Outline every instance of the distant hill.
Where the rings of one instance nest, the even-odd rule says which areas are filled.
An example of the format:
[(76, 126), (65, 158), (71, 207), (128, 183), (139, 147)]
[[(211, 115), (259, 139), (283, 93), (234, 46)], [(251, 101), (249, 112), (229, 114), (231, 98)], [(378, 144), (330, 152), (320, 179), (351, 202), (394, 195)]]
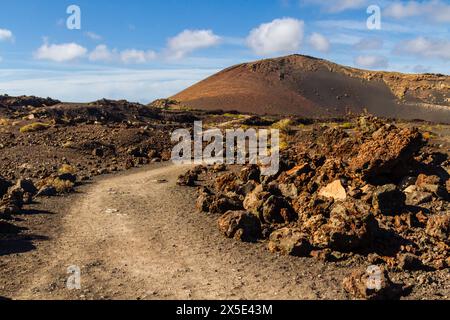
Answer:
[(169, 98), (178, 101), (185, 106), (198, 109), (215, 110), (219, 109), (262, 114), (296, 115), (310, 117), (331, 117), (344, 115), (350, 112), (359, 113), (366, 111), (378, 116), (406, 119), (419, 119), (450, 123), (450, 77), (445, 75), (431, 74), (405, 74), (390, 72), (367, 71), (343, 66), (328, 61), (301, 55), (290, 56), (241, 64), (226, 69)]

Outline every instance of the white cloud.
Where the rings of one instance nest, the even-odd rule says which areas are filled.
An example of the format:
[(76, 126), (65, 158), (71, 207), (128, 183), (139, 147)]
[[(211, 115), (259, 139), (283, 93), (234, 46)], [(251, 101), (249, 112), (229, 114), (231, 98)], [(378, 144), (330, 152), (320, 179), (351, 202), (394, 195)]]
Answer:
[(44, 43), (34, 54), (34, 58), (41, 60), (46, 60), (58, 62), (65, 62), (74, 60), (80, 58), (84, 57), (88, 51), (87, 49), (75, 43), (57, 44), (53, 44), (49, 45), (48, 43)]
[(334, 1), (326, 0), (302, 0), (301, 3), (307, 5), (317, 5), (321, 7), (323, 11), (331, 13), (337, 13), (342, 12), (348, 10), (360, 9), (367, 5), (368, 1), (366, 0), (332, 0)]
[(441, 59), (445, 61), (450, 61), (450, 40), (433, 39), (422, 37), (418, 37), (411, 40), (403, 41), (398, 44), (394, 50), (394, 52), (401, 54), (412, 54), (420, 57), (429, 58), (436, 58)]
[(261, 24), (259, 27), (252, 30), (247, 38), (247, 44), (256, 54), (261, 55), (280, 53), (286, 54), (289, 53), (294, 53), (298, 51), (302, 43), (304, 34), (304, 22), (293, 18), (284, 18), (282, 19), (276, 19), (269, 23)]
[(11, 40), (13, 39), (13, 34), (10, 30), (6, 29), (1, 29), (0, 27), (0, 41)]
[(440, 0), (432, 0), (428, 1), (424, 1), (420, 2), (416, 1), (410, 1), (406, 3), (398, 2), (393, 3), (387, 6), (384, 10), (384, 15), (396, 19), (401, 19), (415, 17), (424, 17), (425, 19), (440, 23), (446, 23), (450, 22), (450, 4), (445, 3)]
[(123, 63), (128, 64), (133, 64), (131, 63), (139, 64), (146, 63), (150, 61), (155, 59), (158, 55), (153, 51), (149, 50), (147, 51), (132, 49), (128, 49), (123, 51), (120, 53), (120, 59)]
[(101, 36), (93, 32), (92, 32), (89, 31), (84, 33), (85, 35), (86, 36), (92, 40), (97, 41), (101, 40), (102, 38)]
[(355, 58), (355, 64), (360, 67), (374, 69), (380, 69), (388, 67), (388, 61), (386, 57), (375, 55), (362, 55)]
[(169, 97), (220, 70), (214, 69), (194, 69), (190, 68), (172, 69), (155, 69), (139, 70), (133, 69), (97, 68), (89, 71), (74, 71), (52, 70), (0, 69), (0, 87), (4, 93), (15, 96), (24, 95), (49, 96), (63, 101), (86, 102), (97, 100), (102, 98), (115, 99), (126, 99), (130, 101), (137, 101), (145, 104), (158, 98)]
[(354, 48), (358, 50), (378, 50), (383, 48), (384, 43), (382, 39), (380, 38), (363, 38), (358, 41), (358, 42), (354, 44)]
[(134, 49), (127, 49), (120, 52), (116, 49), (109, 49), (106, 45), (102, 44), (96, 47), (89, 55), (88, 59), (92, 62), (120, 62), (126, 64), (142, 64), (147, 63), (157, 58), (157, 55), (154, 51), (150, 50), (147, 51)]
[(116, 50), (110, 50), (107, 46), (102, 44), (103, 45), (98, 45), (89, 55), (89, 60), (94, 62), (97, 61), (102, 61), (106, 62), (114, 60), (116, 55)]
[(318, 33), (314, 33), (310, 36), (309, 41), (310, 45), (316, 50), (322, 52), (328, 52), (330, 49), (330, 43), (328, 39), (324, 36)]
[(185, 30), (174, 37), (168, 39), (167, 48), (169, 57), (172, 58), (179, 59), (184, 57), (188, 54), (196, 50), (210, 47), (214, 46), (220, 43), (221, 39), (219, 36), (214, 34), (212, 30)]

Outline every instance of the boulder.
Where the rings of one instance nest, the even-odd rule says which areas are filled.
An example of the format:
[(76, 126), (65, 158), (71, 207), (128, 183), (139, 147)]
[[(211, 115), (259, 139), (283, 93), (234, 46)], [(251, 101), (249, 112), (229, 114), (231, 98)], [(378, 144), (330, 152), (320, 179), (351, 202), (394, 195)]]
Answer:
[(232, 191), (235, 191), (239, 185), (239, 180), (237, 176), (233, 172), (229, 172), (223, 174), (216, 178), (214, 185), (215, 190), (220, 193)]
[(274, 253), (279, 252), (286, 255), (298, 256), (302, 256), (304, 257), (309, 256), (312, 248), (308, 240), (307, 235), (297, 228), (287, 228), (287, 227), (275, 231), (270, 235), (269, 240), (268, 247), (270, 251)]
[(395, 167), (403, 162), (411, 160), (414, 154), (420, 149), (423, 144), (423, 139), (421, 134), (416, 130), (407, 128), (403, 129), (390, 125), (385, 125), (374, 133), (371, 138), (364, 142), (358, 149), (358, 154), (349, 161), (350, 170), (361, 175), (365, 179), (377, 178), (385, 174), (390, 175)]
[(437, 176), (433, 176), (435, 175), (428, 176), (424, 174), (420, 174), (417, 178), (415, 185), (420, 189), (422, 189), (424, 188), (428, 185), (439, 185), (440, 183), (440, 178)]
[(257, 213), (261, 211), (262, 206), (265, 200), (269, 197), (269, 193), (263, 190), (263, 186), (261, 185), (257, 185), (253, 191), (246, 196), (243, 203), (244, 209), (248, 211), (253, 213)]
[(217, 163), (216, 165), (215, 163), (211, 169), (212, 172), (217, 173), (226, 171), (227, 168), (225, 164), (221, 163), (222, 164)]
[(287, 198), (293, 199), (297, 197), (298, 195), (298, 190), (294, 183), (285, 183), (283, 184), (279, 184), (278, 187), (282, 195)]
[(242, 204), (238, 199), (229, 197), (225, 195), (218, 195), (213, 198), (211, 203), (209, 207), (209, 212), (212, 213), (217, 213), (222, 214), (228, 211), (238, 210), (242, 210), (243, 209)]
[(346, 190), (342, 184), (341, 180), (336, 180), (323, 188), (319, 191), (319, 195), (324, 197), (331, 198), (337, 201), (342, 201), (346, 200), (347, 196)]
[(254, 215), (245, 211), (229, 211), (222, 216), (218, 221), (218, 226), (220, 231), (227, 237), (246, 242), (251, 242), (255, 241), (260, 237), (261, 233), (261, 224), (258, 218)]
[(9, 215), (19, 214), (20, 213), (20, 209), (23, 207), (24, 203), (23, 199), (24, 197), (24, 191), (17, 185), (10, 188), (9, 188), (7, 193), (0, 202), (0, 211), (2, 214)]
[(361, 201), (352, 199), (345, 202), (339, 202), (334, 204), (331, 209), (330, 216), (327, 222), (319, 227), (312, 235), (312, 244), (320, 248), (330, 248), (342, 252), (346, 252), (362, 250), (367, 250), (371, 245), (374, 238), (379, 233), (379, 225), (373, 214), (372, 214), (368, 205)]
[(262, 209), (262, 216), (265, 222), (270, 223), (281, 223), (294, 221), (297, 217), (297, 215), (289, 203), (282, 197), (271, 195), (264, 203)]
[(199, 190), (199, 195), (197, 199), (196, 204), (197, 209), (201, 212), (209, 212), (210, 208), (211, 205), (214, 199), (214, 195), (213, 195), (205, 188), (203, 188)]
[(289, 176), (298, 176), (304, 173), (307, 173), (312, 170), (311, 169), (310, 165), (308, 163), (305, 163), (297, 165), (296, 166), (285, 173)]

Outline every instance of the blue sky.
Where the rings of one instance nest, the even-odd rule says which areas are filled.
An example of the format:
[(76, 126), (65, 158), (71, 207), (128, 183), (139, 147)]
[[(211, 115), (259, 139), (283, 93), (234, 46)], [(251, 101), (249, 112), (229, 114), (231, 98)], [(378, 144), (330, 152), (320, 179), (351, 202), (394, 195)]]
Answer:
[[(0, 92), (12, 95), (27, 94), (49, 96), (67, 101), (92, 101), (103, 97), (144, 102), (171, 95), (227, 66), (243, 62), (295, 53), (310, 55), (330, 60), (342, 64), (366, 69), (399, 71), (408, 73), (427, 72), (450, 74), (450, 1), (442, 0), (404, 1), (369, 0), (337, 0), (333, 1), (311, 0), (168, 0), (162, 1), (127, 0), (2, 0), (0, 14)], [(81, 29), (71, 30), (67, 29), (67, 8), (71, 5), (79, 6), (81, 13)], [(381, 29), (369, 29), (366, 22), (371, 15), (367, 10), (371, 4), (380, 8)]]

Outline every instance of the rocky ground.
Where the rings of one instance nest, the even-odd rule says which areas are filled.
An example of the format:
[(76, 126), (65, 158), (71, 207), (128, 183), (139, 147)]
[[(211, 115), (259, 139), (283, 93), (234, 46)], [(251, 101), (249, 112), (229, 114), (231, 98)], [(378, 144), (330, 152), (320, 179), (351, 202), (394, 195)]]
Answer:
[[(179, 184), (199, 187), (197, 209), (208, 214), (201, 230), (194, 230), (201, 216), (187, 208), (183, 217), (191, 221), (189, 230), (199, 233), (197, 256), (202, 246), (219, 252), (213, 256), (220, 261), (220, 248), (204, 243), (203, 232), (216, 243), (214, 223), (226, 237), (257, 244), (255, 248), (267, 248), (279, 258), (266, 258), (265, 251), (247, 262), (249, 269), (269, 262), (273, 267), (286, 262), (281, 256), (301, 257), (296, 268), (305, 271), (304, 265), (324, 265), (333, 277), (329, 282), (342, 284), (342, 288), (333, 288), (333, 293), (343, 289), (342, 294), (332, 295), (323, 284), (314, 294), (289, 295), (296, 290), (288, 285), (283, 298), (327, 297), (386, 298), (408, 297), (413, 298), (446, 299), (450, 296), (450, 278), (449, 231), (450, 227), (449, 182), (449, 127), (427, 123), (394, 123), (369, 117), (321, 121), (298, 118), (280, 121), (278, 117), (258, 117), (233, 113), (172, 110), (158, 103), (147, 106), (121, 101), (100, 100), (89, 104), (67, 104), (48, 98), (0, 96), (0, 264), (5, 271), (0, 277), (6, 295), (12, 297), (28, 274), (17, 271), (25, 266), (36, 267), (36, 261), (53, 261), (52, 257), (44, 257), (50, 249), (55, 256), (65, 256), (57, 252), (62, 231), (71, 229), (62, 225), (57, 213), (77, 211), (80, 200), (67, 195), (96, 181), (98, 176), (169, 160), (172, 147), (169, 134), (177, 127), (192, 128), (193, 120), (202, 120), (206, 127), (274, 127), (282, 129), (283, 147), (280, 173), (273, 177), (264, 177), (257, 166), (240, 167), (220, 165), (194, 168), (179, 178)], [(376, 266), (383, 286), (377, 290), (367, 290), (367, 266)], [(181, 188), (171, 191), (171, 206), (191, 208), (187, 196)], [(179, 230), (167, 239), (179, 247), (187, 236)], [(144, 234), (147, 227), (143, 225), (141, 243), (136, 247), (151, 246), (153, 239)], [(246, 246), (232, 253), (252, 257), (252, 246)], [(135, 203), (137, 221), (147, 203)], [(170, 219), (182, 225), (175, 208)], [(134, 200), (122, 199), (123, 211)], [(313, 289), (318, 280), (304, 279)], [(96, 227), (99, 231), (109, 233), (107, 225)], [(264, 299), (264, 295), (249, 295), (238, 296)], [(64, 235), (72, 239), (78, 228)], [(350, 274), (344, 280), (335, 275), (341, 273)], [(94, 187), (91, 198), (96, 199), (98, 191)], [(161, 196), (160, 205), (170, 207)], [(42, 241), (49, 241), (46, 246), (39, 250)], [(345, 272), (350, 266), (354, 270), (352, 274)], [(177, 242), (177, 235), (183, 234), (184, 238)], [(102, 297), (101, 291), (90, 298)], [(83, 234), (89, 239), (90, 228)], [(106, 191), (109, 180), (101, 186)], [(112, 297), (129, 297), (114, 293)], [(166, 183), (163, 176), (157, 183)], [(226, 290), (217, 283), (218, 290)], [(167, 176), (177, 171), (169, 170)]]
[[(371, 117), (358, 118), (351, 130), (323, 126), (314, 128), (307, 133), (302, 132), (290, 138), (291, 144), (282, 153), (282, 169), (277, 176), (262, 176), (258, 166), (248, 166), (241, 168), (228, 168), (222, 164), (211, 167), (199, 166), (180, 177), (179, 184), (194, 186), (199, 184), (197, 206), (198, 210), (218, 217), (218, 228), (226, 237), (245, 242), (263, 242), (272, 253), (312, 258), (333, 263), (360, 261), (362, 265), (357, 268), (343, 282), (343, 287), (352, 297), (371, 299), (407, 296), (414, 286), (433, 279), (442, 286), (444, 300), (449, 297), (450, 289), (449, 276), (450, 260), (450, 206), (449, 202), (450, 182), (449, 177), (450, 169), (448, 140), (442, 144), (433, 144), (417, 129), (394, 125)], [(369, 267), (377, 271), (381, 283), (376, 290), (368, 289), (367, 282), (371, 275)], [(412, 272), (420, 274), (418, 283), (402, 279)], [(390, 275), (399, 279), (400, 283), (391, 282)]]

